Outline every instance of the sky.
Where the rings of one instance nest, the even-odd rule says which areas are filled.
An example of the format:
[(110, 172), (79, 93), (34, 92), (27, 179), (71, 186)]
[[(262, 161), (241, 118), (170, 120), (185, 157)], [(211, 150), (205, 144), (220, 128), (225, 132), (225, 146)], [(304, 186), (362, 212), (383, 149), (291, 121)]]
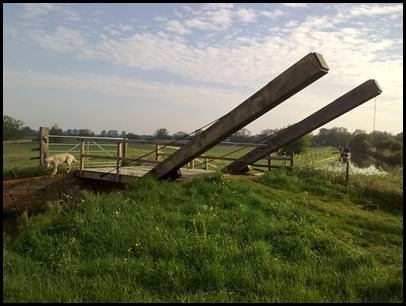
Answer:
[(151, 135), (163, 127), (171, 134), (179, 132), (191, 133), (227, 114), (291, 66), (311, 52), (321, 53), (330, 69), (327, 74), (249, 124), (245, 127), (253, 136), (269, 129), (280, 129), (299, 122), (359, 85), (370, 79), (375, 79), (384, 92), (314, 131), (315, 136), (321, 128), (345, 127), (350, 133), (360, 129), (370, 134), (374, 129), (395, 135), (403, 131), (403, 4), (371, 3), (367, 4), (247, 3), (178, 3), (88, 4), (74, 3), (64, 4), (38, 3), (20, 4), (3, 4), (3, 114), (21, 121), (32, 129), (56, 125), (63, 129), (90, 129), (98, 135), (102, 130)]

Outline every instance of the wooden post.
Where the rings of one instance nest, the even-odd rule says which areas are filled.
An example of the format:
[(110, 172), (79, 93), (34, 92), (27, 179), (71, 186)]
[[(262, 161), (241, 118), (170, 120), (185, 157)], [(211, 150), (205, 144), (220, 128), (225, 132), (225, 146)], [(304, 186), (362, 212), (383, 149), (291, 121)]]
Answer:
[[(88, 155), (90, 155), (90, 140), (87, 140), (87, 150), (86, 150)], [(89, 167), (90, 165), (90, 159), (88, 156), (86, 159), (86, 163), (87, 163)]]
[(291, 170), (293, 170), (294, 157), (294, 153), (292, 150), (291, 155)]
[(208, 160), (209, 159), (205, 158), (205, 169), (208, 170), (209, 170), (209, 165)]
[(80, 140), (80, 173), (81, 171), (80, 175), (82, 176), (84, 169), (84, 159), (83, 155), (85, 151), (85, 146), (84, 144), (85, 140)]
[(156, 161), (159, 161), (160, 151), (161, 146), (160, 145), (156, 145)]
[(124, 138), (123, 147), (123, 153), (122, 151), (123, 157), (125, 157), (127, 156), (128, 144), (128, 138)]
[(271, 169), (271, 154), (269, 154), (268, 157), (268, 171), (272, 170)]
[(349, 180), (349, 160), (347, 160), (346, 165), (346, 184), (348, 184)]
[(121, 175), (120, 174), (121, 161), (122, 153), (122, 143), (120, 140), (117, 144), (117, 163), (116, 161), (117, 176)]
[(47, 127), (40, 127), (40, 165), (41, 167), (45, 167), (45, 160), (48, 156), (49, 148), (49, 128)]

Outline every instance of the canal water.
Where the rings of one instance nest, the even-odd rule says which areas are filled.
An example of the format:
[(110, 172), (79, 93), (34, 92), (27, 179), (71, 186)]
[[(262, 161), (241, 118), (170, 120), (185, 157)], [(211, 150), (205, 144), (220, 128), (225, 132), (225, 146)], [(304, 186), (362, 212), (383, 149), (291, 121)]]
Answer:
[[(368, 167), (362, 168), (358, 167), (357, 165), (350, 161), (349, 168), (349, 175), (353, 174), (374, 175), (385, 175), (388, 173), (375, 165), (369, 165)], [(346, 171), (346, 163), (343, 163), (339, 161), (336, 161), (320, 166), (317, 168), (335, 172), (341, 173), (339, 172), (345, 173)]]

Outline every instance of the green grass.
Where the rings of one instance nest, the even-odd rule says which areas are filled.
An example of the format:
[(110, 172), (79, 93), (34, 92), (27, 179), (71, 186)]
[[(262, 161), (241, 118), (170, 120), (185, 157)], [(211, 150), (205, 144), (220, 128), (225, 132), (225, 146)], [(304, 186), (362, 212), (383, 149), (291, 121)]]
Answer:
[(39, 156), (39, 151), (33, 151), (34, 149), (39, 148), (38, 142), (32, 142), (30, 143), (3, 143), (3, 180), (22, 178), (29, 177), (46, 174), (43, 168), (42, 170), (39, 165), (40, 163), (39, 159), (31, 159), (31, 157)]
[[(273, 171), (255, 179), (217, 175), (180, 183), (170, 182), (158, 182), (148, 177), (136, 181), (125, 190), (101, 196), (85, 191), (80, 202), (54, 204), (47, 213), (21, 219), (22, 232), (17, 236), (3, 235), (3, 302), (287, 302), (403, 302), (403, 168), (385, 176), (353, 176), (349, 185), (344, 185), (342, 176), (299, 166), (294, 172)], [(360, 209), (356, 205), (361, 199), (379, 203), (380, 209), (374, 212)]]

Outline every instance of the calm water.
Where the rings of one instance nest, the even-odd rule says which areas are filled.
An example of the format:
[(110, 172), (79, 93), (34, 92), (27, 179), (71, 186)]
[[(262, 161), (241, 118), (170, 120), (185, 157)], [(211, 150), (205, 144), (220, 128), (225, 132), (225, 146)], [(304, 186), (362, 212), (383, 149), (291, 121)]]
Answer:
[[(350, 162), (349, 169), (349, 175), (354, 174), (375, 175), (386, 175), (387, 173), (376, 166), (374, 165), (369, 165), (368, 167), (362, 168), (358, 167), (358, 165), (353, 163), (354, 162)], [(339, 161), (336, 161), (331, 163), (323, 165), (320, 166), (319, 169), (324, 169), (329, 171), (345, 173), (346, 169), (346, 163), (343, 163)]]
[[(374, 160), (363, 154), (351, 153), (349, 168), (349, 174), (354, 174), (377, 175), (385, 175), (388, 173), (377, 165)], [(346, 164), (339, 161), (333, 161), (333, 162), (319, 166), (320, 169), (325, 169), (331, 171), (337, 172), (341, 172), (345, 173), (346, 169)]]

